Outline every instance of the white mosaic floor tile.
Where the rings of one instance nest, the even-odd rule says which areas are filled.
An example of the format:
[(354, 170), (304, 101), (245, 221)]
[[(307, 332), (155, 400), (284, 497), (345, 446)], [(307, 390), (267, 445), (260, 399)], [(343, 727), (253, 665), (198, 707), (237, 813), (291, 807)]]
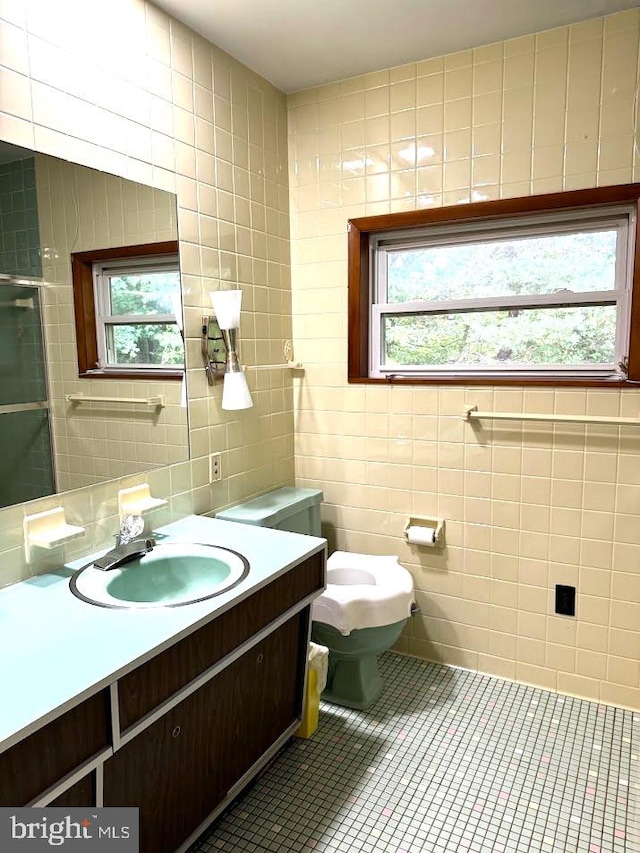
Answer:
[(306, 853), (538, 853), (640, 853), (637, 843), (638, 815), (640, 715), (492, 677), (389, 653), (380, 658), (385, 691), (368, 713), (322, 703), (318, 732), (308, 741), (293, 740), (244, 795), (209, 830), (189, 853)]

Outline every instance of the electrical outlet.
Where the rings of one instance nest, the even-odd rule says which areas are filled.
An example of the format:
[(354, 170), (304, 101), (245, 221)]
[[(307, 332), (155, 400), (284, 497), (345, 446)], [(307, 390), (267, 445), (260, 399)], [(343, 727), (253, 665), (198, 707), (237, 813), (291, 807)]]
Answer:
[(559, 584), (555, 586), (555, 613), (560, 615), (575, 616), (576, 587)]
[(222, 470), (221, 453), (217, 453), (213, 454), (210, 454), (210, 473), (209, 482), (212, 483), (222, 479)]

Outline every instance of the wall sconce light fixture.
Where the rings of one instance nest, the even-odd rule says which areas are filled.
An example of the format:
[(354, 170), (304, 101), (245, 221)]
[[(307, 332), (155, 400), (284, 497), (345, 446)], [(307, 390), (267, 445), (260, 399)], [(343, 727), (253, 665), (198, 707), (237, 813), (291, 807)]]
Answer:
[(223, 378), (222, 409), (235, 410), (250, 408), (253, 404), (244, 372), (237, 353), (237, 332), (239, 327), (242, 292), (238, 290), (213, 291), (209, 294), (216, 317), (204, 316), (202, 330), (202, 349), (203, 361), (209, 384), (214, 386), (216, 378)]

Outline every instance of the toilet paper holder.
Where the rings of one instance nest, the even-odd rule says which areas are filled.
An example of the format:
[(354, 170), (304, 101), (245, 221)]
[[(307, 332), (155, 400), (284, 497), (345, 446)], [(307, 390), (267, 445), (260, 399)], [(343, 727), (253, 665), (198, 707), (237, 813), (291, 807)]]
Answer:
[(409, 518), (404, 528), (404, 535), (409, 544), (427, 547), (438, 547), (444, 545), (444, 533), (445, 523), (444, 519), (435, 517), (419, 517), (415, 516)]

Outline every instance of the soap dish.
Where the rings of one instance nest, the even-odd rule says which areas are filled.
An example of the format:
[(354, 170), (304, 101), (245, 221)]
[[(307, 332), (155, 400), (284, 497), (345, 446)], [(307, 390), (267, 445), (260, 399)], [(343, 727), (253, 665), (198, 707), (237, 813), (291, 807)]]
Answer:
[(149, 512), (168, 505), (168, 500), (152, 497), (150, 491), (150, 487), (148, 483), (144, 483), (139, 485), (124, 489), (118, 490), (118, 500), (119, 514), (121, 519), (128, 515), (144, 515)]
[(57, 507), (50, 510), (26, 516), (23, 521), (25, 555), (27, 562), (31, 562), (31, 547), (37, 547), (49, 550), (63, 545), (84, 535), (85, 528), (67, 523), (64, 507)]

